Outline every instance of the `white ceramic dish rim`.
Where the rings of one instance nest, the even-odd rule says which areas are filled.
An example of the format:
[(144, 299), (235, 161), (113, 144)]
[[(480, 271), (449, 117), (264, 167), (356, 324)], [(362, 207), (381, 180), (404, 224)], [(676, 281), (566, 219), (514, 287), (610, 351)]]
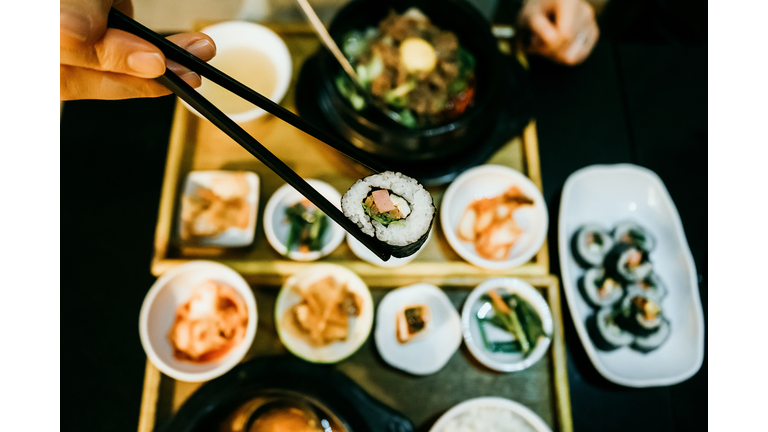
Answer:
[[(485, 268), (494, 270), (509, 269), (523, 264), (531, 259), (543, 246), (548, 231), (549, 219), (547, 208), (542, 194), (538, 187), (527, 177), (518, 171), (502, 165), (482, 165), (466, 171), (458, 176), (449, 186), (442, 198), (440, 216), (442, 230), (452, 249), (464, 259), (472, 264)], [(522, 188), (524, 192), (534, 200), (534, 208), (538, 209), (538, 216), (541, 221), (541, 229), (536, 235), (531, 247), (515, 258), (502, 261), (495, 261), (482, 258), (475, 252), (469, 249), (466, 242), (459, 240), (453, 228), (452, 218), (457, 218), (461, 215), (450, 215), (446, 209), (463, 185), (474, 177), (488, 173), (494, 173), (507, 176)]]
[[(268, 201), (264, 211), (263, 220), (264, 230), (268, 241), (275, 251), (285, 257), (287, 248), (283, 241), (278, 238), (274, 230), (274, 226), (275, 222), (273, 216), (276, 209), (284, 198), (291, 194), (295, 194), (299, 197), (303, 196), (290, 185), (286, 183), (275, 191)], [(344, 240), (346, 231), (334, 221), (328, 218), (328, 226), (330, 237), (327, 243), (322, 247), (320, 251), (314, 251), (307, 253), (303, 253), (296, 251), (291, 251), (288, 257), (293, 260), (298, 261), (313, 261), (326, 256), (334, 252)], [(337, 207), (340, 209), (341, 198), (341, 194), (329, 184), (320, 180), (314, 179), (306, 179), (307, 184), (308, 183)]]
[[(489, 368), (502, 372), (514, 372), (526, 369), (537, 362), (545, 355), (551, 344), (554, 326), (552, 314), (544, 297), (532, 286), (521, 279), (501, 277), (486, 280), (475, 288), (470, 294), (463, 305), (461, 315), (463, 336), (468, 349), (477, 360)], [(508, 292), (518, 294), (532, 306), (539, 313), (544, 331), (550, 336), (543, 342), (539, 342), (531, 353), (521, 361), (514, 363), (505, 363), (494, 360), (486, 355), (484, 347), (477, 345), (471, 333), (470, 324), (472, 304), (477, 301), (479, 297), (493, 288), (505, 288)]]
[(541, 418), (529, 408), (519, 403), (506, 398), (496, 397), (479, 397), (464, 401), (454, 406), (444, 413), (430, 429), (429, 432), (443, 432), (445, 425), (457, 416), (471, 409), (482, 407), (491, 407), (506, 408), (524, 419), (538, 432), (551, 432), (551, 430)]
[[(564, 184), (559, 215), (558, 238), (559, 258), (564, 290), (571, 315), (578, 334), (587, 354), (595, 368), (607, 379), (619, 385), (639, 388), (672, 385), (683, 381), (694, 375), (700, 368), (703, 362), (704, 350), (704, 327), (703, 314), (696, 276), (695, 266), (678, 212), (669, 194), (660, 177), (651, 170), (632, 164), (615, 164), (613, 165), (592, 165), (578, 170), (571, 174)], [(631, 173), (656, 186), (661, 192), (660, 198), (672, 211), (672, 223), (684, 255), (689, 275), (689, 286), (694, 304), (696, 324), (699, 330), (697, 346), (700, 347), (690, 368), (682, 373), (673, 376), (644, 379), (634, 379), (614, 374), (604, 366), (601, 360), (601, 355), (594, 346), (586, 328), (583, 317), (576, 304), (576, 296), (580, 295), (574, 285), (577, 275), (572, 275), (566, 261), (571, 255), (569, 247), (570, 233), (566, 232), (565, 222), (568, 212), (569, 199), (573, 189), (580, 179), (593, 175), (606, 173)]]
[[(250, 187), (247, 197), (250, 211), (248, 225), (245, 229), (239, 229), (231, 227), (216, 237), (203, 239), (198, 244), (205, 246), (236, 247), (241, 247), (250, 245), (253, 241), (255, 237), (255, 230), (258, 218), (258, 212), (260, 184), (260, 178), (255, 172), (242, 170), (195, 170), (188, 173), (185, 180), (183, 191), (186, 191), (191, 181), (208, 176), (225, 174), (225, 175), (242, 173), (246, 175), (247, 180)], [(181, 212), (178, 213), (178, 226), (181, 227)], [(208, 183), (202, 182), (205, 186)]]
[[(177, 380), (188, 382), (200, 382), (210, 380), (222, 375), (231, 369), (241, 361), (248, 351), (255, 337), (258, 319), (258, 311), (255, 298), (248, 284), (239, 273), (227, 266), (213, 261), (198, 260), (186, 263), (173, 268), (157, 279), (148, 292), (141, 307), (139, 321), (139, 330), (141, 343), (149, 359), (160, 371)], [(245, 335), (243, 341), (237, 346), (215, 367), (206, 371), (195, 373), (180, 371), (167, 364), (156, 351), (151, 341), (148, 325), (149, 313), (156, 298), (162, 289), (167, 286), (168, 282), (185, 272), (197, 270), (203, 270), (207, 268), (227, 274), (235, 283), (231, 285), (243, 298), (247, 306), (249, 317)]]
[[(264, 95), (274, 102), (279, 103), (287, 93), (291, 80), (293, 67), (290, 52), (283, 39), (276, 33), (268, 27), (249, 21), (234, 20), (217, 23), (199, 30), (208, 35), (213, 39), (218, 51), (222, 52), (231, 46), (246, 46), (260, 51), (267, 55), (273, 62), (278, 78), (275, 88), (271, 95)], [(254, 105), (253, 109), (239, 113), (227, 114), (230, 119), (237, 123), (243, 123), (254, 120), (267, 113)], [(184, 101), (180, 101), (192, 112), (201, 118), (206, 118)]]
[(354, 254), (359, 258), (369, 263), (382, 268), (395, 268), (403, 266), (414, 260), (432, 238), (433, 227), (429, 232), (427, 238), (422, 246), (413, 254), (407, 257), (403, 258), (390, 257), (390, 260), (384, 261), (379, 258), (351, 234), (347, 232), (346, 239), (347, 243)]
[[(375, 311), (373, 309), (373, 300), (368, 285), (354, 272), (341, 265), (328, 263), (317, 263), (307, 267), (288, 278), (281, 287), (276, 300), (273, 313), (279, 338), (288, 351), (300, 358), (313, 363), (331, 364), (339, 362), (354, 354), (365, 342), (370, 335), (373, 325)], [(297, 351), (297, 345), (306, 343), (295, 337), (283, 333), (279, 323), (283, 313), (294, 304), (284, 306), (284, 298), (291, 286), (298, 280), (313, 272), (326, 272), (330, 274), (334, 272), (341, 272), (347, 274), (356, 284), (359, 288), (355, 292), (363, 297), (363, 301), (370, 310), (370, 314), (363, 320), (359, 320), (359, 325), (363, 326), (364, 330), (356, 341), (335, 342), (334, 344), (344, 344), (346, 349), (336, 356), (324, 359), (312, 358)]]
[[(435, 373), (444, 367), (461, 344), (462, 336), (461, 318), (445, 292), (435, 285), (427, 283), (418, 283), (390, 290), (381, 300), (376, 311), (376, 328), (374, 334), (376, 346), (383, 359), (392, 366), (415, 375), (429, 375)], [(389, 303), (396, 303), (398, 309), (406, 303), (399, 297), (406, 296), (413, 291), (420, 292), (429, 292), (437, 301), (429, 303), (430, 309), (441, 308), (446, 314), (448, 318), (444, 325), (455, 325), (455, 338), (451, 345), (443, 344), (439, 347), (442, 351), (439, 356), (433, 352), (427, 352), (420, 358), (428, 358), (432, 363), (427, 367), (414, 367), (407, 362), (402, 362), (401, 357), (397, 357), (396, 353), (382, 348), (388, 345), (382, 342), (385, 338), (396, 341), (394, 334), (396, 327), (394, 323), (394, 315), (390, 316), (390, 320), (387, 325), (382, 325), (381, 321), (383, 316), (381, 312)], [(421, 297), (416, 297), (412, 303), (424, 303)], [(406, 347), (395, 343), (388, 346), (395, 346), (395, 350)], [(411, 343), (417, 344), (422, 341), (415, 341)]]

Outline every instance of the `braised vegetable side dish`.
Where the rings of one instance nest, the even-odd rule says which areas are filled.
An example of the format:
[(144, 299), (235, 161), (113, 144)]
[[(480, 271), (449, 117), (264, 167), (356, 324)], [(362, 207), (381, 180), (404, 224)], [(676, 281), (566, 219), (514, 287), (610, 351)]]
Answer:
[(209, 187), (198, 186), (192, 194), (182, 194), (181, 224), (180, 236), (183, 241), (196, 241), (207, 238), (213, 238), (220, 235), (229, 228), (247, 229), (249, 221), (250, 210), (247, 198), (250, 188), (245, 174), (238, 173), (213, 176)]
[(174, 351), (174, 357), (180, 360), (202, 363), (218, 360), (224, 356), (244, 339), (247, 325), (249, 319), (246, 304), (237, 291), (230, 286), (210, 280), (195, 287), (189, 299), (177, 309), (174, 322), (168, 336)]
[[(401, 15), (391, 10), (386, 18), (380, 22), (377, 28), (371, 27), (363, 31), (352, 31), (343, 39), (342, 50), (357, 74), (361, 84), (375, 98), (387, 105), (396, 114), (394, 120), (409, 128), (428, 127), (457, 118), (472, 104), (475, 90), (475, 57), (460, 45), (458, 38), (454, 33), (437, 27), (417, 8), (410, 8)], [(347, 75), (342, 70), (336, 79), (336, 87), (358, 112), (366, 107), (366, 102)]]
[(499, 196), (474, 200), (464, 211), (459, 220), (457, 234), (460, 240), (474, 243), (476, 252), (485, 259), (501, 261), (506, 260), (512, 248), (520, 238), (524, 230), (517, 224), (513, 216), (514, 211), (523, 206), (532, 205), (533, 201), (524, 195), (517, 186), (512, 186), (503, 194)]
[(288, 328), (312, 345), (318, 347), (325, 346), (338, 341), (346, 341), (350, 332), (350, 317), (360, 316), (361, 300), (358, 295), (348, 289), (346, 283), (340, 283), (332, 275), (305, 286), (299, 286), (295, 288), (301, 296), (301, 301), (286, 311), (284, 321), (288, 323)]

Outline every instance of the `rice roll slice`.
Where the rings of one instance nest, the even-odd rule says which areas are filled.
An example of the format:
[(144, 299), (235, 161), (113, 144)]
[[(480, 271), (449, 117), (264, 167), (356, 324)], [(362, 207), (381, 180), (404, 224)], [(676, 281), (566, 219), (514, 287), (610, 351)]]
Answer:
[(403, 258), (416, 253), (428, 237), (436, 211), (431, 195), (417, 180), (395, 172), (387, 171), (358, 180), (342, 197), (341, 205), (344, 215), (357, 225), (366, 234), (377, 239), (395, 258)]
[(622, 299), (624, 292), (621, 283), (605, 273), (604, 268), (595, 267), (587, 270), (583, 276), (579, 279), (578, 284), (580, 290), (585, 299), (592, 307), (601, 308), (611, 306), (617, 303)]
[(623, 328), (639, 336), (647, 336), (658, 331), (664, 321), (659, 301), (654, 295), (634, 289), (627, 293), (621, 304), (620, 313), (616, 319), (617, 323)]
[(629, 283), (633, 283), (642, 280), (650, 275), (653, 269), (647, 251), (629, 243), (617, 243), (605, 258), (605, 267), (608, 272), (624, 282)]
[(578, 229), (572, 239), (572, 247), (574, 256), (577, 262), (583, 267), (592, 267), (601, 266), (607, 253), (610, 251), (614, 243), (613, 239), (608, 231), (596, 224), (586, 224)]
[(632, 344), (635, 340), (636, 336), (629, 332), (623, 329), (614, 321), (619, 311), (609, 307), (600, 309), (594, 314), (587, 319), (587, 328), (594, 345), (599, 349), (605, 351), (611, 351)]
[(669, 338), (671, 331), (671, 326), (669, 322), (666, 318), (662, 317), (661, 322), (657, 331), (648, 335), (635, 337), (634, 341), (631, 345), (631, 348), (644, 353), (650, 352), (658, 348)]
[(617, 244), (618, 242), (634, 245), (644, 250), (649, 251), (653, 250), (655, 243), (654, 237), (646, 230), (636, 223), (629, 221), (623, 221), (616, 225), (613, 231), (613, 239)]
[(638, 291), (644, 292), (653, 297), (658, 301), (660, 301), (666, 296), (668, 291), (666, 285), (661, 280), (656, 273), (652, 272), (649, 275), (633, 284), (628, 287), (631, 292)]

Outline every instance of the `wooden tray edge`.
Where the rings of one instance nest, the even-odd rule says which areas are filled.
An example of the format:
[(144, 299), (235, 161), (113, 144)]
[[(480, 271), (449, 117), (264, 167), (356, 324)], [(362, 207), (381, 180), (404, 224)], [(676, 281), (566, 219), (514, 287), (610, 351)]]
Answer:
[(138, 428), (138, 432), (152, 432), (155, 425), (156, 410), (159, 393), (159, 389), (161, 377), (161, 372), (147, 359), (146, 361), (145, 374), (142, 395)]
[(175, 197), (179, 182), (180, 161), (183, 155), (186, 130), (188, 126), (189, 115), (187, 115), (186, 109), (178, 100), (174, 112), (172, 132), (170, 137), (164, 177), (161, 192), (161, 196), (155, 233), (155, 240), (154, 251), (151, 266), (151, 270), (154, 276), (159, 276), (163, 273), (155, 270), (165, 259), (171, 236), (171, 228), (173, 224), (173, 214)]
[(556, 413), (561, 432), (572, 432), (573, 428), (569, 385), (567, 374), (567, 355), (565, 346), (564, 333), (562, 314), (562, 305), (560, 299), (560, 293), (559, 280), (556, 276), (550, 275), (551, 284), (548, 290), (548, 298), (553, 315), (554, 326), (553, 361), (553, 372), (555, 384), (555, 389), (556, 399), (555, 403)]
[[(559, 279), (552, 275), (546, 275), (522, 279), (535, 287), (545, 287), (547, 291), (547, 299), (553, 317), (554, 325), (552, 349), (550, 354), (553, 360), (552, 369), (555, 398), (554, 403), (556, 423), (555, 430), (562, 432), (573, 432), (570, 396), (567, 374), (566, 355), (562, 314), (562, 306), (560, 302)], [(156, 413), (161, 377), (161, 373), (147, 358), (139, 419), (138, 432), (153, 432), (155, 425)]]
[[(155, 234), (155, 246), (150, 270), (153, 275), (158, 277), (170, 269), (189, 261), (188, 259), (167, 259), (168, 246), (172, 236), (173, 216), (176, 192), (180, 183), (179, 172), (180, 168), (179, 161), (182, 157), (185, 145), (185, 134), (190, 114), (179, 102), (174, 113), (173, 130), (170, 141)], [(545, 275), (549, 274), (549, 254), (547, 238), (535, 256), (535, 260), (502, 272), (485, 270), (464, 262), (450, 263), (452, 276), (463, 284), (478, 284), (485, 278), (497, 276), (522, 277)], [(258, 275), (262, 283), (278, 285), (289, 275), (309, 264), (298, 262), (252, 262), (217, 260), (231, 267), (246, 277)], [(371, 285), (390, 286), (401, 286), (408, 282), (411, 272), (400, 269), (380, 269), (361, 261), (344, 261), (339, 263), (366, 274)], [(522, 135), (524, 164), (528, 176), (541, 191), (542, 185), (536, 128), (536, 124), (533, 119), (526, 127)], [(445, 263), (436, 263), (440, 274), (446, 274)], [(404, 278), (395, 280), (391, 277), (393, 273), (403, 274)], [(447, 283), (436, 279), (431, 282)], [(452, 279), (448, 284), (456, 284)]]

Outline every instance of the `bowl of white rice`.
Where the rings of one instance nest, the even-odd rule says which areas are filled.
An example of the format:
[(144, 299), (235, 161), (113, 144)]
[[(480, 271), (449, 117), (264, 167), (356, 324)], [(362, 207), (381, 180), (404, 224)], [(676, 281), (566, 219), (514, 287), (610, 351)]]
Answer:
[(521, 404), (508, 399), (497, 397), (480, 397), (465, 401), (453, 407), (443, 414), (431, 428), (429, 432), (551, 432), (551, 428), (533, 411)]

